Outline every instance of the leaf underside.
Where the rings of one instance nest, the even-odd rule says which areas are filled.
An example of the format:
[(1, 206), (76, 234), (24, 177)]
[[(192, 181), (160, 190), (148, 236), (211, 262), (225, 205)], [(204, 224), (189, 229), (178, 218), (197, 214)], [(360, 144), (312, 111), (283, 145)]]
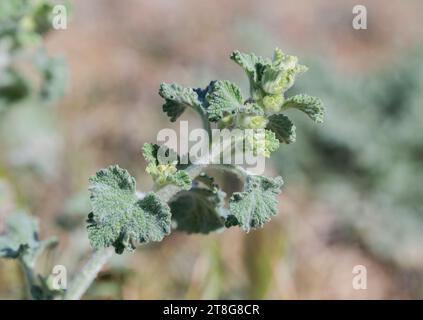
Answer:
[(295, 142), (296, 138), (296, 127), (288, 117), (282, 114), (276, 114), (269, 117), (269, 122), (267, 128), (275, 133), (277, 139), (282, 143), (290, 144)]

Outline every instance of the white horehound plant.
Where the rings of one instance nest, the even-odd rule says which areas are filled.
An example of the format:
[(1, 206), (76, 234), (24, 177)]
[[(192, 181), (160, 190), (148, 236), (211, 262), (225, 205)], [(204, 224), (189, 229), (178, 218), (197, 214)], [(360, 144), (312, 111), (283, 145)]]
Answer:
[[(241, 166), (233, 165), (182, 164), (179, 157), (174, 151), (155, 144), (144, 144), (143, 154), (148, 164), (146, 170), (155, 182), (154, 190), (145, 194), (137, 191), (135, 180), (126, 170), (116, 165), (98, 171), (89, 181), (92, 211), (88, 216), (87, 227), (89, 240), (95, 251), (92, 256), (61, 296), (65, 299), (80, 299), (92, 283), (103, 266), (115, 253), (120, 254), (126, 251), (133, 251), (137, 245), (155, 241), (160, 241), (174, 229), (191, 233), (207, 233), (236, 226), (246, 232), (264, 226), (277, 212), (277, 198), (283, 182), (281, 177), (272, 178), (251, 174)], [(250, 84), (250, 97), (244, 97), (239, 87), (229, 81), (213, 81), (204, 89), (185, 88), (177, 84), (161, 84), (159, 93), (165, 100), (163, 110), (173, 123), (188, 108), (198, 111), (204, 127), (210, 134), (212, 126), (229, 129), (265, 129), (264, 139), (252, 139), (244, 141), (255, 153), (267, 157), (279, 147), (280, 143), (293, 143), (296, 139), (294, 123), (284, 114), (290, 109), (297, 109), (305, 113), (316, 122), (322, 122), (324, 109), (320, 99), (306, 95), (285, 96), (286, 91), (293, 86), (296, 76), (308, 70), (305, 66), (298, 64), (297, 57), (286, 55), (276, 48), (272, 59), (234, 51), (230, 58), (243, 68), (248, 76)], [(30, 268), (37, 254), (45, 245), (38, 240), (35, 224), (31, 236), (20, 233), (19, 226), (11, 219), (9, 233), (0, 238), (0, 251), (3, 256), (17, 258), (27, 266), (26, 260), (30, 260)], [(225, 194), (205, 171), (210, 167), (231, 172), (239, 177), (244, 185), (243, 190), (232, 194), (225, 207)], [(57, 293), (48, 290), (48, 281), (43, 278), (44, 287), (37, 286), (37, 291), (48, 292), (42, 298), (53, 298)], [(164, 156), (173, 161), (164, 161)]]

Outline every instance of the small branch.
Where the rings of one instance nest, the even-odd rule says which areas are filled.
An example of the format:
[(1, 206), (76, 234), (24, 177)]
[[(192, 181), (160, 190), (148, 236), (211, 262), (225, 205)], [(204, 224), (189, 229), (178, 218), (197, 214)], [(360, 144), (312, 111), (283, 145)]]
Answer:
[(32, 289), (35, 284), (36, 283), (35, 278), (33, 271), (33, 270), (23, 259), (19, 259), (19, 263), (25, 277), (26, 287), (26, 294), (28, 299), (34, 299), (32, 292)]

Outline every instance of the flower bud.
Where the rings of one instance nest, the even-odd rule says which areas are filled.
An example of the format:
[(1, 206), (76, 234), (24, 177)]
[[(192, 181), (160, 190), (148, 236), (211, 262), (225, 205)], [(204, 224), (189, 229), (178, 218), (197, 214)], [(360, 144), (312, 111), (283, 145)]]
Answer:
[(278, 94), (274, 95), (268, 95), (263, 98), (262, 101), (263, 106), (265, 111), (268, 112), (275, 113), (279, 112), (284, 101), (285, 100), (282, 94)]
[(266, 127), (268, 121), (265, 116), (257, 115), (242, 115), (239, 120), (239, 127), (247, 129), (261, 129)]

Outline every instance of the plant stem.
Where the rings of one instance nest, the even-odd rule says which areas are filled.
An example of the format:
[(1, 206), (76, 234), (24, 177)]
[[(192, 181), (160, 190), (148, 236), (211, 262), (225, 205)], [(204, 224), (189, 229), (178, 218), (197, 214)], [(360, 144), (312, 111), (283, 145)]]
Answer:
[(212, 133), (209, 119), (208, 118), (208, 114), (206, 113), (202, 107), (196, 106), (195, 110), (197, 111), (200, 116), (203, 128), (204, 129), (207, 131), (209, 139), (209, 143), (211, 143), (212, 139)]
[(33, 272), (33, 268), (29, 266), (28, 265), (23, 259), (20, 259), (20, 265), (24, 274), (26, 283), (26, 294), (28, 299), (34, 299), (32, 292), (33, 292), (32, 289), (35, 283), (35, 277)]
[(89, 287), (95, 279), (105, 263), (113, 256), (114, 252), (114, 248), (106, 248), (95, 251), (94, 253), (82, 269), (77, 275), (73, 281), (70, 287), (67, 291), (64, 297), (65, 300), (79, 300)]

